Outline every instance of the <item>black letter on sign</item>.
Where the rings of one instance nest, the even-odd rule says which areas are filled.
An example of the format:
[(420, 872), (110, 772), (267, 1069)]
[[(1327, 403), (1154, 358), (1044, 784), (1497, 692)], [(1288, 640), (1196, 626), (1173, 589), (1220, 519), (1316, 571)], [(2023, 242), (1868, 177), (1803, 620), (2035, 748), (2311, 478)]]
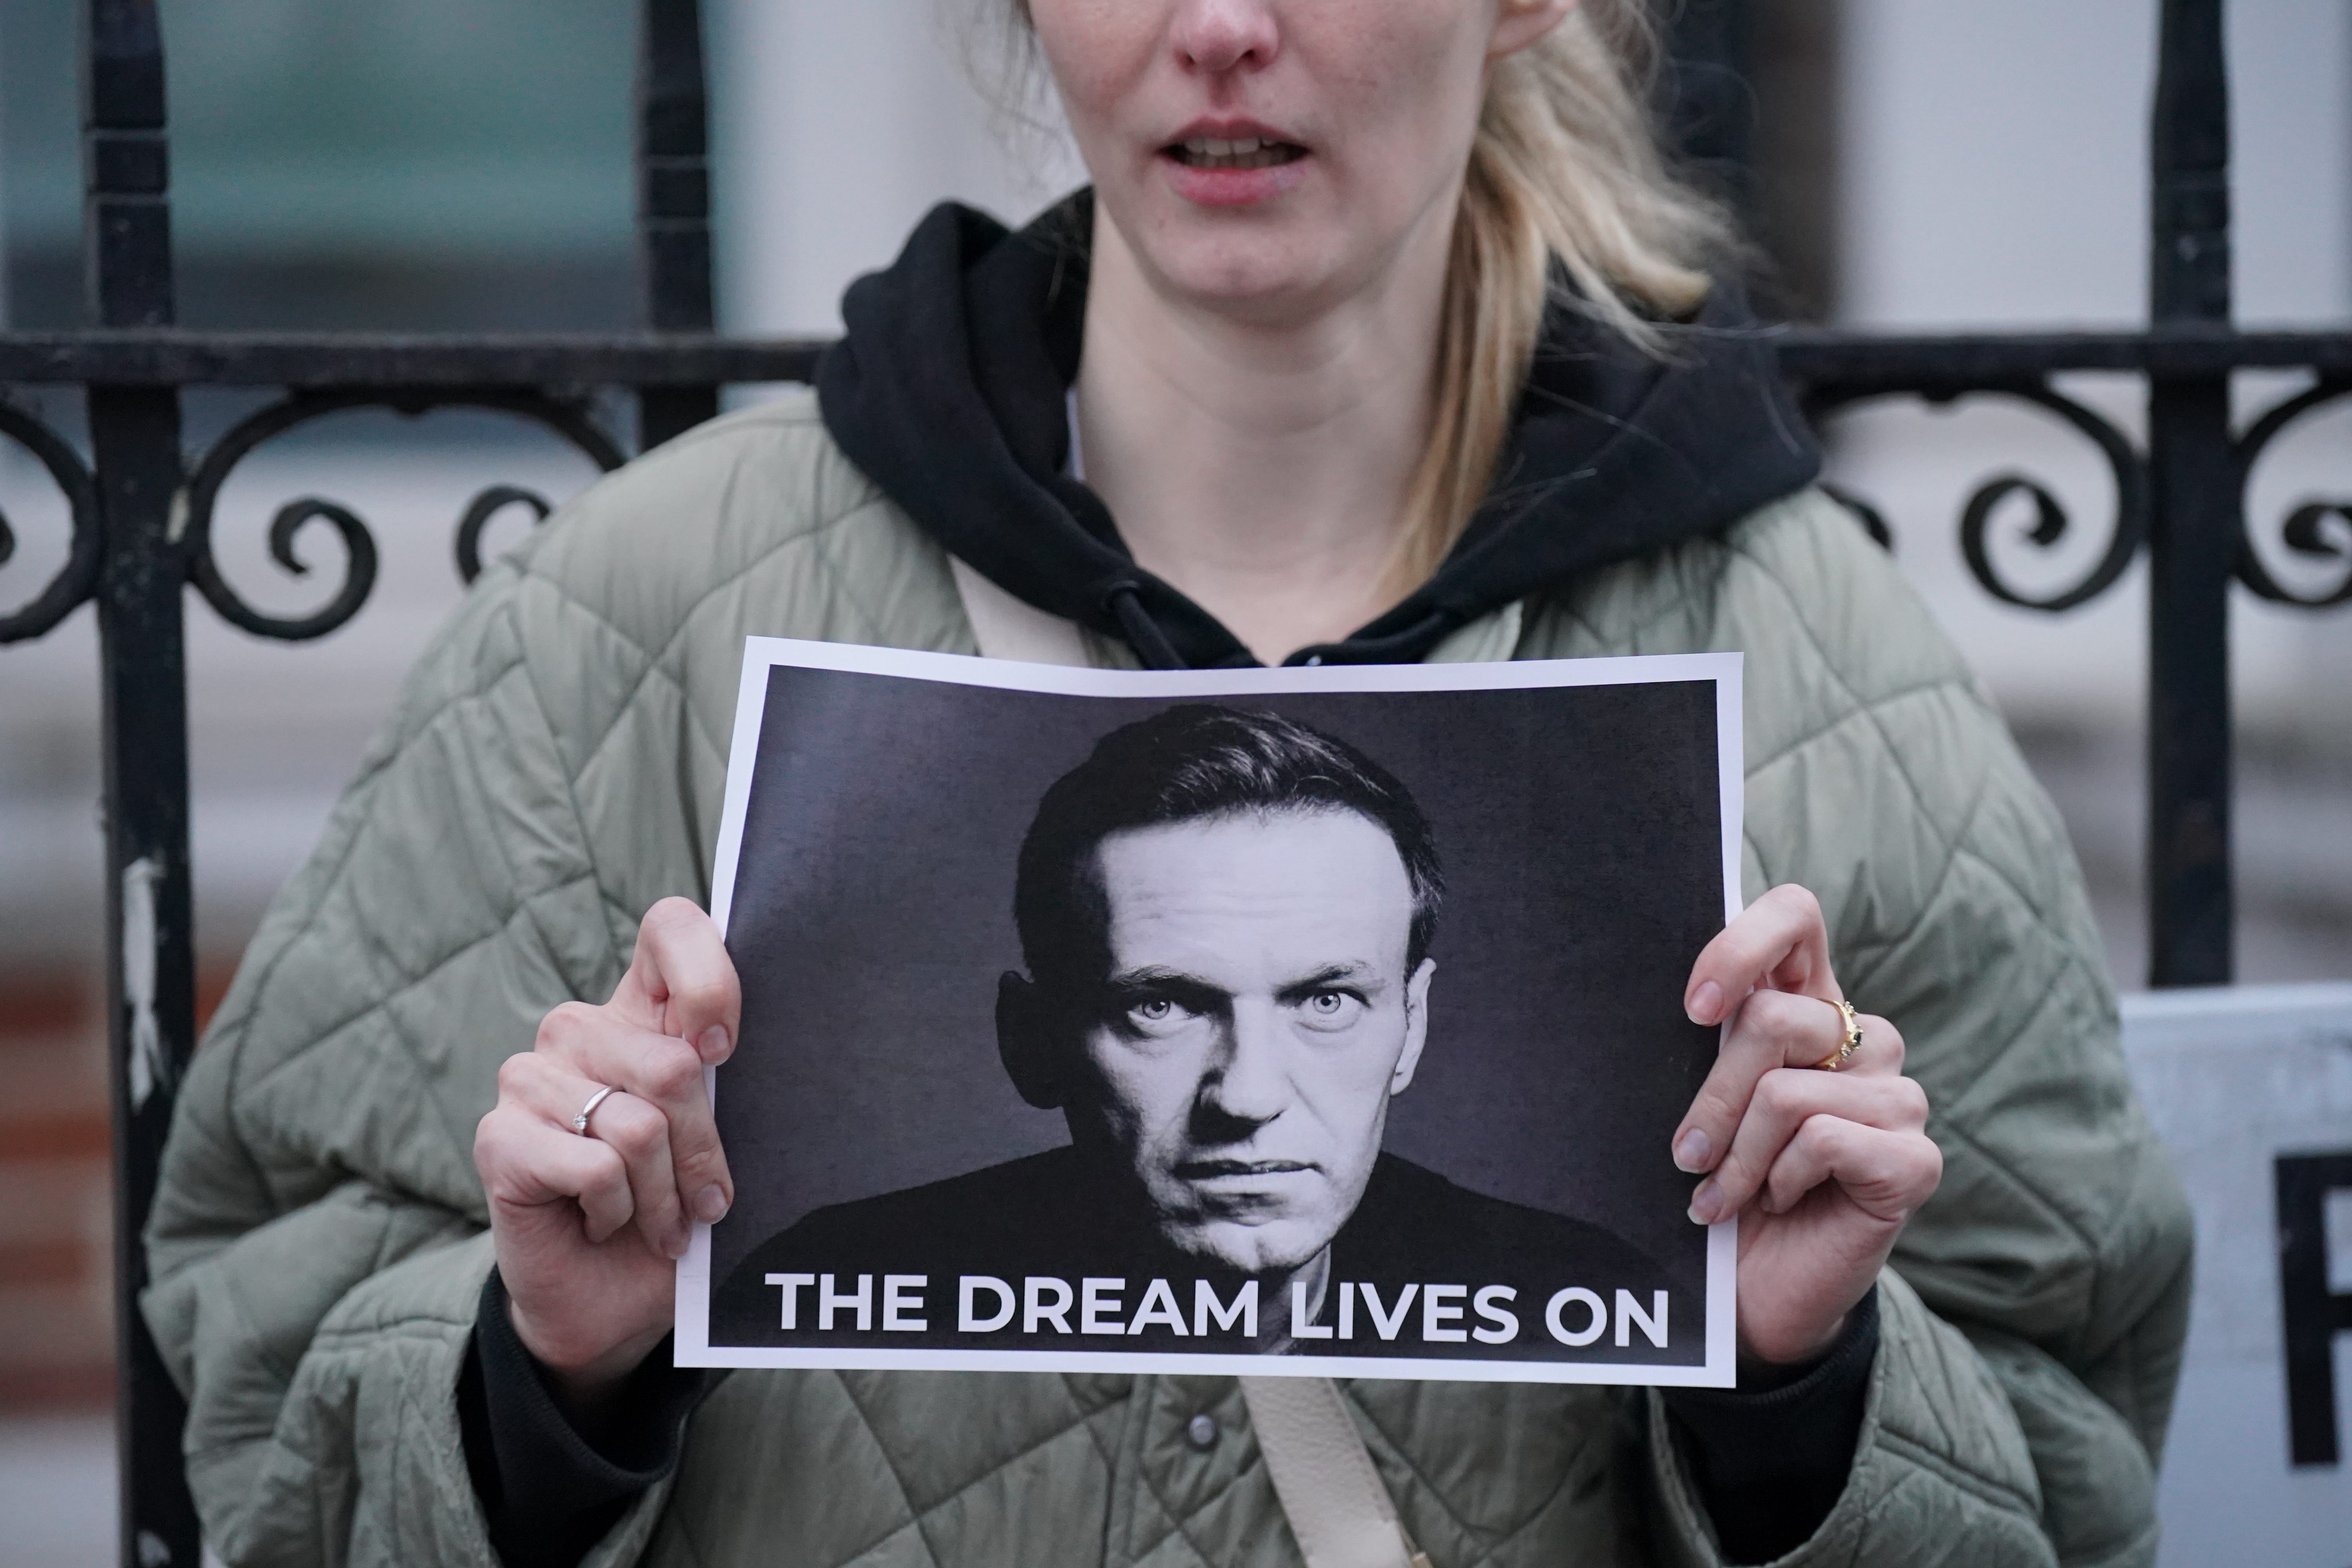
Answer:
[(2336, 1153), (2277, 1157), (2274, 1166), (2292, 1464), (2295, 1466), (2336, 1466), (2339, 1458), (2333, 1357), (2333, 1335), (2352, 1329), (2352, 1293), (2331, 1293), (2325, 1204), (2331, 1189), (2352, 1189), (2352, 1151)]

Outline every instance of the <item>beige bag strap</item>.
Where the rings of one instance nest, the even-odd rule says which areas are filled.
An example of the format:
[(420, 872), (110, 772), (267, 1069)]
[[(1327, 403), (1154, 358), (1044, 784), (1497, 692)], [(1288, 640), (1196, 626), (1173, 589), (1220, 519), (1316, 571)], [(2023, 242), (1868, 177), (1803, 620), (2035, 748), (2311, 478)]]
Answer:
[[(1277, 1496), (1310, 1568), (1432, 1568), (1406, 1534), (1339, 1390), (1329, 1378), (1244, 1376), (1239, 1380)], [(960, 559), (950, 557), (953, 579), (982, 657), (1082, 667), (1089, 663), (1078, 626), (1021, 601)]]
[(1239, 1379), (1255, 1431), (1280, 1502), (1309, 1568), (1432, 1568), (1427, 1556), (1416, 1549), (1402, 1526), (1340, 1392), (1329, 1378), (1305, 1376), (1244, 1376)]
[(955, 585), (982, 657), (1052, 665), (1085, 667), (1089, 664), (1080, 628), (1074, 623), (1031, 606), (957, 557), (949, 558)]

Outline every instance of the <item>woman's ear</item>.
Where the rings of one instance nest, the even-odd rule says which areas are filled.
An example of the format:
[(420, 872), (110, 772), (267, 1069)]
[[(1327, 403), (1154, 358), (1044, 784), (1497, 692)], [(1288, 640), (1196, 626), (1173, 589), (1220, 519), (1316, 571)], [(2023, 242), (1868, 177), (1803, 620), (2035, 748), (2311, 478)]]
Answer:
[(1489, 58), (1499, 58), (1527, 47), (1545, 37), (1574, 9), (1579, 0), (1502, 0), (1488, 52)]
[(1041, 1110), (1061, 1108), (1068, 1098), (1063, 1079), (1061, 1043), (1047, 1000), (1034, 983), (1015, 972), (1005, 972), (1000, 976), (995, 1013), (1000, 1059), (1024, 1101)]

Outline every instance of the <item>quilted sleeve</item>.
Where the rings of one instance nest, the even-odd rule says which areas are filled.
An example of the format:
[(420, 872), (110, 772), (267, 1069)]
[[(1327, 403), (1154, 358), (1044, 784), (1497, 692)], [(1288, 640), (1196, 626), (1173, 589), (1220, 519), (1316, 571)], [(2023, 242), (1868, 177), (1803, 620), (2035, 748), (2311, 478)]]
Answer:
[(543, 1011), (568, 997), (608, 994), (625, 962), (630, 921), (602, 891), (562, 759), (524, 651), (523, 576), (510, 565), (487, 576), (410, 678), (399, 711), (335, 811), (321, 845), (273, 905), (194, 1062), (177, 1110), (147, 1237), (152, 1279), (142, 1309), (192, 1409), (184, 1440), (190, 1478), (208, 1539), (228, 1563), (493, 1563), (457, 1438), (454, 1388), (489, 1254), (471, 1150), (474, 1124), (493, 1100), (496, 1063), (530, 1044)]
[[(2042, 1496), (2026, 1439), (2007, 1415), (2000, 1387), (1964, 1338), (1930, 1310), (1891, 1270), (1880, 1280), (1880, 1349), (1872, 1373), (1864, 1424), (1846, 1488), (1829, 1516), (1807, 1542), (1776, 1561), (1776, 1568), (1877, 1568), (1932, 1562), (1948, 1568), (2030, 1568), (2060, 1563), (2042, 1523)], [(1675, 1568), (1716, 1568), (1724, 1561), (1656, 1391), (1648, 1391), (1641, 1428), (1654, 1487), (1659, 1559)]]
[[(192, 1407), (184, 1447), (206, 1534), (231, 1563), (488, 1563), (481, 1518), (457, 1457), (456, 1384), (488, 1256), (471, 1142), (504, 1058), (530, 1047), (544, 1013), (564, 1000), (607, 998), (625, 969), (642, 911), (672, 893), (705, 901), (746, 633), (939, 647), (970, 644), (944, 562), (827, 444), (811, 395), (799, 395), (713, 421), (597, 481), (482, 577), (407, 678), (398, 709), (336, 808), (319, 847), (272, 904), (184, 1083), (146, 1237), (152, 1282), (142, 1307)], [(588, 1562), (627, 1561), (639, 1524), (625, 1521)]]
[(1937, 1354), (1974, 1363), (1965, 1386), (2020, 1435), (2037, 1473), (2040, 1521), (2059, 1562), (2073, 1565), (2149, 1562), (2155, 1547), (2154, 1480), (2185, 1338), (2193, 1231), (2186, 1198), (2133, 1091), (2120, 1047), (2116, 1012), (2080, 874), (2058, 816), (2022, 762), (2000, 715), (1895, 570), (1831, 502), (1811, 495), (1759, 516), (1731, 536), (1735, 635), (1750, 651), (1748, 890), (1797, 881), (1822, 900), (1841, 979), (1856, 1003), (1900, 1026), (1947, 1164), (1940, 1191), (1907, 1229), (1893, 1264), (1937, 1318)]

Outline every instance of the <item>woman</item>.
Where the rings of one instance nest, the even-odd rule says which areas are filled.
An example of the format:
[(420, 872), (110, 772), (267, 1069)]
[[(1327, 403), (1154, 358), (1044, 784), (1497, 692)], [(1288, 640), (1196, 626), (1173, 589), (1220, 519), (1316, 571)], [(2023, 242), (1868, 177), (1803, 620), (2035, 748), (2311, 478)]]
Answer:
[[(941, 208), (888, 271), (860, 281), (816, 391), (706, 426), (599, 485), (484, 581), (418, 668), (398, 717), (258, 936), (184, 1090), (152, 1230), (149, 1321), (191, 1396), (190, 1472), (213, 1542), (230, 1563), (1014, 1562), (1295, 1562), (1229, 1380), (737, 1373), (713, 1390), (666, 1363), (672, 1258), (733, 1195), (700, 1079), (732, 1047), (738, 992), (704, 900), (742, 637), (753, 633), (1169, 667), (1744, 650), (1748, 700), (1748, 910), (1696, 958), (1685, 1004), (1727, 1042), (1672, 1151), (1695, 1178), (1693, 1220), (1740, 1214), (1740, 1390), (1716, 1394), (1358, 1382), (1349, 1398), (1407, 1529), (1436, 1562), (2145, 1562), (2153, 1551), (2152, 1479), (2186, 1317), (2187, 1216), (2128, 1088), (2072, 857), (1982, 694), (1851, 521), (1808, 486), (1817, 464), (1731, 288), (1705, 275), (1717, 221), (1663, 174), (1640, 116), (1630, 18), (1592, 0), (1030, 0), (1025, 9), (1095, 184), (1022, 235)], [(1840, 1055), (1846, 986), (1874, 1008), (1847, 1071), (1814, 1070)], [(616, 1086), (584, 1138), (568, 1123), (597, 1086)]]

